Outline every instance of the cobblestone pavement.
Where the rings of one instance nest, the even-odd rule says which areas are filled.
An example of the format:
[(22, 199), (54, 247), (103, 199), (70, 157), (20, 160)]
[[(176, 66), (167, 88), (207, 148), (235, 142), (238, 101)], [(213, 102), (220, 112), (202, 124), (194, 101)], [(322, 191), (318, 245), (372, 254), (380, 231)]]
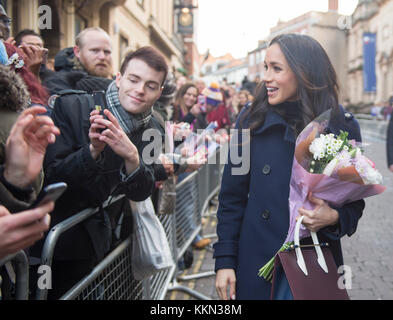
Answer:
[[(373, 160), (384, 177), (384, 183), (387, 187), (386, 191), (381, 195), (366, 199), (366, 208), (362, 217), (359, 222), (357, 232), (351, 237), (346, 237), (342, 239), (344, 263), (351, 268), (352, 276), (352, 288), (348, 290), (351, 300), (393, 300), (393, 294), (393, 174), (387, 169), (386, 160), (386, 148), (385, 141), (374, 137), (369, 138), (365, 130), (362, 137), (366, 146), (365, 153)], [(187, 275), (210, 271), (214, 270), (214, 261), (212, 257), (213, 253), (211, 247), (200, 251), (194, 250), (194, 264), (182, 275)], [(214, 285), (215, 277), (211, 276), (191, 281), (184, 281), (180, 283), (209, 297), (214, 300), (218, 299)], [(210, 207), (211, 216), (209, 216), (203, 230), (204, 235), (215, 234), (216, 220), (215, 213), (217, 209), (216, 204)], [(168, 292), (167, 299), (176, 300), (194, 300), (194, 298), (179, 291)], [(213, 243), (217, 240), (213, 238)]]
[(393, 300), (393, 174), (387, 169), (386, 154), (386, 142), (380, 139), (371, 138), (367, 131), (362, 131), (365, 147), (365, 154), (373, 160), (380, 171), (384, 178), (384, 185), (388, 188), (383, 194), (366, 199), (366, 207), (362, 217), (359, 221), (357, 232), (350, 238), (347, 237), (342, 240), (344, 259), (344, 263), (351, 267), (353, 276), (352, 281), (352, 289), (348, 291), (351, 298), (357, 300), (367, 299), (372, 300), (382, 299), (383, 300)]

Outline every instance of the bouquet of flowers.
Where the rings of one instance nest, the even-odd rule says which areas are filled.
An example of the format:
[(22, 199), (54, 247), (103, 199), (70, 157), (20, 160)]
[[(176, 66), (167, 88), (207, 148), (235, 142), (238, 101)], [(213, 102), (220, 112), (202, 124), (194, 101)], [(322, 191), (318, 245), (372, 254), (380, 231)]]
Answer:
[[(306, 199), (310, 191), (314, 197), (324, 200), (330, 205), (337, 208), (349, 203), (384, 192), (386, 187), (382, 186), (382, 177), (371, 160), (364, 156), (360, 143), (353, 140), (348, 140), (348, 132), (341, 131), (338, 136), (325, 133), (331, 114), (331, 109), (310, 123), (300, 134), (297, 139), (291, 177), (289, 202), (290, 224), (286, 239), (279, 252), (289, 249), (293, 243), (295, 226), (299, 208), (303, 207), (312, 210), (314, 206)], [(275, 256), (259, 270), (258, 275), (264, 278), (271, 282)], [(309, 231), (302, 226), (300, 233), (300, 238), (310, 237)]]

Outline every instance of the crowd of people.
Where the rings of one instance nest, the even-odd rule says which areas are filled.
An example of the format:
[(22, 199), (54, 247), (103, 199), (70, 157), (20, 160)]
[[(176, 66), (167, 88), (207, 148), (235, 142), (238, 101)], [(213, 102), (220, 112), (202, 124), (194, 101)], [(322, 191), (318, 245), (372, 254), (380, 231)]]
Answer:
[[(269, 299), (270, 285), (256, 276), (261, 263), (276, 252), (287, 232), (289, 181), (296, 137), (312, 119), (332, 107), (334, 116), (328, 125), (334, 134), (345, 127), (350, 136), (360, 141), (360, 128), (354, 117), (339, 105), (336, 74), (323, 48), (311, 37), (296, 35), (281, 35), (272, 41), (266, 54), (264, 79), (244, 80), (240, 90), (224, 80), (220, 83), (205, 83), (201, 80), (192, 80), (169, 68), (164, 56), (155, 48), (146, 46), (126, 54), (117, 73), (113, 70), (112, 40), (103, 29), (97, 27), (84, 29), (76, 38), (74, 47), (62, 49), (50, 63), (47, 49), (40, 35), (31, 30), (25, 30), (10, 38), (10, 21), (4, 8), (0, 5), (0, 164), (0, 260), (21, 250), (28, 254), (30, 269), (30, 291), (33, 298), (37, 286), (38, 270), (45, 237), (49, 228), (88, 208), (99, 208), (96, 214), (64, 233), (58, 241), (52, 263), (52, 287), (47, 298), (58, 299), (84, 277), (117, 245), (132, 234), (132, 216), (129, 201), (142, 201), (152, 197), (156, 212), (160, 212), (163, 185), (178, 183), (207, 163), (209, 154), (208, 143), (224, 144), (228, 142), (231, 129), (251, 129), (251, 170), (245, 175), (231, 175), (231, 169), (237, 165), (230, 160), (224, 171), (219, 200), (217, 233), (219, 238), (214, 247), (217, 292), (221, 299)], [(340, 238), (354, 233), (365, 206), (363, 199), (336, 209), (310, 194), (308, 199), (317, 206), (312, 210), (299, 209), (307, 229), (318, 231), (322, 240), (330, 241), (337, 266), (343, 263)], [(67, 183), (67, 189), (58, 200), (31, 206), (43, 188), (59, 182)], [(159, 134), (160, 148), (145, 152), (147, 146), (156, 142), (154, 134), (146, 140), (145, 131), (152, 129)], [(211, 240), (198, 235), (192, 242), (192, 248), (201, 249), (211, 244)], [(8, 269), (0, 267), (1, 286), (11, 282)], [(115, 195), (124, 195), (124, 199), (104, 206), (106, 200)], [(192, 143), (194, 136), (203, 146)]]
[[(10, 37), (10, 21), (4, 8), (0, 5), (0, 44), (1, 138), (0, 159), (1, 163), (0, 182), (0, 259), (24, 249), (28, 256), (30, 267), (30, 290), (33, 297), (37, 281), (37, 271), (46, 234), (49, 228), (87, 208), (100, 208), (97, 214), (66, 232), (59, 240), (52, 263), (52, 288), (49, 292), (49, 299), (57, 299), (80, 280), (122, 240), (132, 232), (132, 218), (127, 200), (142, 201), (151, 196), (158, 210), (158, 195), (164, 181), (179, 182), (190, 173), (199, 169), (207, 162), (208, 153), (192, 150), (183, 143), (192, 134), (196, 134), (209, 126), (214, 129), (209, 136), (219, 144), (229, 140), (229, 130), (233, 128), (239, 112), (253, 99), (247, 91), (237, 92), (231, 85), (214, 83), (206, 84), (200, 80), (195, 82), (170, 70), (163, 55), (152, 47), (143, 47), (127, 54), (121, 64), (120, 71), (115, 74), (112, 65), (112, 42), (108, 34), (100, 28), (87, 28), (76, 37), (75, 46), (58, 51), (53, 61), (48, 61), (48, 51), (40, 35), (31, 30), (24, 30)], [(141, 136), (149, 129), (156, 129), (163, 143), (169, 133), (174, 140), (175, 150), (167, 150), (163, 146), (159, 154), (149, 154), (155, 161), (149, 161), (142, 156), (145, 148), (153, 140), (147, 141)], [(45, 186), (64, 181), (68, 188), (55, 203), (51, 201), (30, 207)], [(210, 240), (197, 236), (191, 246), (200, 250), (210, 244)], [(108, 198), (120, 194), (126, 195), (124, 200), (104, 208), (103, 204)], [(6, 268), (1, 268), (2, 285), (7, 283), (8, 274)], [(113, 232), (122, 220), (120, 235)]]
[(370, 113), (371, 116), (377, 119), (382, 119), (389, 122), (391, 118), (393, 110), (393, 96), (391, 96), (389, 100), (384, 102), (377, 103), (376, 105), (371, 108)]

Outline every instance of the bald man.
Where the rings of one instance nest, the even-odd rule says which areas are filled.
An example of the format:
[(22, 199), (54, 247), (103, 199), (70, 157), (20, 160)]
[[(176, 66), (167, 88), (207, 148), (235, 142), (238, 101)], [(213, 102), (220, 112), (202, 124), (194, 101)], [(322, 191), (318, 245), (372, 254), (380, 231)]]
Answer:
[(63, 50), (56, 56), (55, 67), (57, 74), (53, 77), (49, 78), (45, 83), (51, 94), (57, 94), (67, 89), (82, 90), (90, 93), (94, 91), (106, 90), (112, 80), (113, 75), (112, 58), (112, 46), (110, 37), (103, 29), (96, 27), (84, 29), (76, 38), (74, 48), (68, 48)]

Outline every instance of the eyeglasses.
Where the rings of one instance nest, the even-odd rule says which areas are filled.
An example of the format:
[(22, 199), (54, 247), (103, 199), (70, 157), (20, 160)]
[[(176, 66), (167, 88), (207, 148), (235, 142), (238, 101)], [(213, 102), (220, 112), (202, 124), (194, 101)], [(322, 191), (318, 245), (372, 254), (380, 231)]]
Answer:
[(0, 22), (7, 26), (9, 26), (11, 24), (12, 20), (12, 19), (6, 16), (1, 16), (0, 18)]

